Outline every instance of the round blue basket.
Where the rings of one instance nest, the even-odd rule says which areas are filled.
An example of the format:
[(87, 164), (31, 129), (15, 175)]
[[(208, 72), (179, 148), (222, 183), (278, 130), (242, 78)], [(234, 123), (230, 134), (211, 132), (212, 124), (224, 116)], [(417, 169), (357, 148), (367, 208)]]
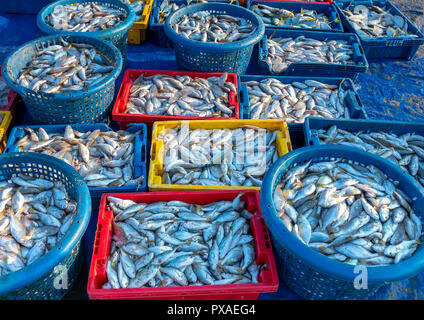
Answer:
[[(104, 40), (86, 36), (68, 35), (54, 35), (41, 38), (34, 40), (23, 45), (13, 52), (5, 59), (2, 70), (3, 77), (10, 87), (19, 94), (21, 95), (34, 122), (41, 124), (64, 124), (81, 123), (81, 124), (98, 122), (108, 116), (109, 108), (114, 97), (115, 81), (119, 75), (122, 68), (122, 57), (118, 49), (110, 43)], [(72, 92), (56, 93), (47, 93), (40, 91), (35, 91), (22, 86), (15, 82), (21, 71), (33, 57), (37, 48), (43, 48), (60, 43), (59, 38), (63, 38), (66, 42), (80, 43), (84, 43), (92, 45), (107, 58), (114, 68), (103, 80), (84, 90)]]
[(40, 299), (44, 300), (59, 299), (65, 295), (76, 281), (82, 265), (82, 253), (80, 249), (80, 241), (88, 225), (91, 214), (91, 202), (88, 188), (83, 179), (74, 168), (62, 161), (50, 156), (36, 153), (11, 153), (0, 155), (0, 181), (6, 181), (19, 174), (24, 174), (42, 178), (52, 181), (62, 181), (70, 197), (76, 201), (78, 205), (75, 218), (68, 232), (54, 248), (33, 263), (18, 271), (9, 274), (0, 278), (0, 300), (11, 299)]
[(299, 295), (307, 299), (365, 299), (374, 294), (376, 290), (384, 284), (412, 277), (424, 269), (424, 248), (421, 244), (415, 253), (409, 258), (396, 264), (387, 266), (366, 266), (368, 285), (368, 289), (355, 289), (354, 282), (359, 275), (365, 275), (361, 270), (354, 266), (331, 259), (308, 247), (287, 229), (279, 217), (273, 203), (273, 192), (285, 173), (292, 167), (303, 164), (312, 159), (314, 162), (338, 160), (361, 165), (374, 165), (385, 173), (389, 178), (399, 182), (399, 188), (407, 194), (414, 201), (413, 208), (416, 214), (423, 220), (424, 210), (424, 190), (415, 179), (403, 172), (399, 167), (380, 157), (350, 147), (326, 145), (300, 148), (281, 157), (271, 167), (265, 176), (261, 191), (261, 208), (265, 220), (270, 231), (273, 245), (282, 268), (281, 272), (283, 279), (287, 286)]
[[(201, 3), (187, 6), (180, 9), (173, 13), (166, 19), (164, 29), (167, 36), (173, 42), (178, 68), (184, 70), (208, 72), (230, 72), (240, 74), (245, 73), (251, 57), (254, 45), (259, 42), (263, 35), (265, 30), (264, 25), (260, 17), (251, 11), (239, 6), (221, 3)], [(172, 26), (179, 22), (185, 15), (189, 16), (198, 11), (207, 11), (214, 14), (226, 14), (231, 16), (243, 18), (248, 20), (257, 27), (256, 31), (249, 37), (243, 40), (230, 43), (214, 43), (197, 41), (186, 38), (176, 33)]]
[[(127, 57), (128, 39), (128, 32), (132, 25), (134, 24), (136, 17), (134, 10), (131, 6), (125, 4), (120, 1), (114, 0), (103, 0), (99, 1), (85, 0), (61, 0), (52, 3), (44, 7), (37, 15), (37, 24), (40, 30), (48, 34), (68, 33), (69, 34), (83, 36), (91, 36), (109, 41), (119, 49), (123, 58), (123, 66), (126, 66)], [(61, 5), (84, 3), (88, 3), (93, 2), (99, 4), (118, 10), (126, 14), (127, 18), (110, 29), (93, 32), (72, 32), (55, 29), (50, 25), (46, 23), (46, 17), (53, 11), (56, 6)]]

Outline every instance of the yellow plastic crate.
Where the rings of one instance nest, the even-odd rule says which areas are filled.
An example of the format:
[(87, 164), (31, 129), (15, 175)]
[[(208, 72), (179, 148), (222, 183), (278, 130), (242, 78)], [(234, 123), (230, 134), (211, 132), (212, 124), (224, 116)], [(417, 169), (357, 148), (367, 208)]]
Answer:
[(226, 186), (212, 186), (190, 185), (166, 184), (162, 184), (163, 157), (164, 159), (163, 148), (164, 142), (157, 137), (166, 129), (170, 129), (183, 126), (188, 124), (190, 129), (236, 129), (246, 125), (250, 125), (274, 131), (279, 130), (276, 137), (276, 144), (278, 155), (281, 156), (293, 150), (292, 149), (288, 127), (286, 122), (280, 120), (268, 119), (263, 120), (201, 120), (173, 121), (155, 122), (153, 127), (150, 164), (148, 182), (149, 191), (177, 191), (210, 190), (232, 190), (249, 189), (260, 190), (260, 187)]
[[(146, 33), (152, 8), (153, 2), (153, 0), (142, 0), (145, 2), (145, 6), (142, 13), (142, 20), (139, 22), (135, 22), (131, 28), (129, 29), (128, 36), (128, 43), (131, 44), (139, 44), (146, 39)], [(136, 1), (138, 0), (130, 0), (131, 3)]]
[(10, 133), (12, 119), (12, 115), (10, 111), (0, 111), (0, 114), (2, 114), (3, 118), (0, 124), (0, 152), (1, 154), (6, 146), (8, 138), (8, 134)]

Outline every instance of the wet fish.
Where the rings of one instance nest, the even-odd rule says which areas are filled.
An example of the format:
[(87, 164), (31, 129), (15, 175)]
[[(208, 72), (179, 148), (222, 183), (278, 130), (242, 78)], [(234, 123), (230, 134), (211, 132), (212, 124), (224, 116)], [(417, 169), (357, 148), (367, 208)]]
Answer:
[(143, 1), (134, 1), (132, 2), (128, 0), (121, 0), (122, 3), (127, 4), (133, 8), (135, 12), (136, 16), (136, 22), (140, 22), (143, 19), (142, 14), (145, 6), (145, 2)]

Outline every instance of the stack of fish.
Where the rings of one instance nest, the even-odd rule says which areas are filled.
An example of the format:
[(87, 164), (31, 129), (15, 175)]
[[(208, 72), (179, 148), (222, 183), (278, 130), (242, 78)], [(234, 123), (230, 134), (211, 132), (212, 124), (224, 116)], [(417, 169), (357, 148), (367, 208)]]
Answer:
[(113, 227), (114, 231), (106, 272), (108, 281), (103, 287), (107, 289), (153, 287), (210, 285), (252, 283), (257, 283), (260, 267), (256, 264), (254, 240), (249, 231), (249, 222), (252, 216), (239, 196), (233, 201), (223, 201), (202, 205), (194, 205), (179, 201), (144, 203), (139, 203), (108, 196), (109, 204), (114, 213)]
[(350, 119), (349, 110), (345, 104), (346, 91), (342, 89), (342, 81), (339, 86), (326, 84), (313, 80), (306, 80), (303, 82), (293, 82), (289, 84), (282, 83), (277, 79), (270, 78), (259, 81), (249, 81), (244, 83), (247, 87), (249, 98), (250, 119), (268, 119), (266, 118), (281, 119), (289, 123), (303, 123), (306, 117), (311, 116), (330, 118), (339, 118)]
[(422, 230), (422, 222), (411, 207), (411, 199), (398, 188), (398, 183), (389, 179), (381, 170), (371, 165), (365, 166), (354, 164), (349, 164), (340, 160), (312, 163), (312, 161), (293, 167), (286, 172), (281, 183), (275, 188), (274, 199), (275, 207), (281, 219), (287, 228), (309, 247), (333, 259), (350, 264), (385, 265), (397, 263), (411, 256), (416, 250), (419, 244)]
[[(367, 7), (363, 5), (357, 5), (353, 7), (353, 5), (342, 10), (343, 12), (360, 36), (365, 37), (377, 38), (382, 37), (399, 37), (401, 36), (418, 37), (418, 35), (413, 34), (408, 31), (408, 25), (407, 20), (398, 15), (391, 14), (387, 8), (382, 8), (378, 6), (373, 6)], [(350, 11), (352, 7), (354, 11)]]
[(56, 6), (52, 12), (46, 17), (46, 22), (56, 29), (60, 30), (76, 32), (92, 32), (110, 29), (122, 21), (126, 19), (127, 15), (124, 11), (112, 8), (110, 6), (96, 2), (90, 2), (86, 3), (61, 5)]
[(68, 125), (63, 133), (48, 134), (41, 126), (36, 132), (30, 128), (24, 128), (27, 134), (16, 142), (20, 152), (35, 152), (50, 155), (60, 159), (66, 162), (77, 170), (84, 179), (89, 187), (104, 187), (137, 186), (143, 182), (144, 177), (134, 178), (134, 143), (135, 137), (141, 132), (131, 133), (122, 130), (117, 132), (111, 131), (102, 132), (98, 129), (83, 133), (73, 129)]
[(2, 76), (0, 76), (0, 106), (4, 106), (8, 104), (8, 96), (10, 89), (7, 84), (4, 80)]
[(171, 76), (160, 74), (153, 75), (148, 77), (143, 74), (135, 80), (131, 89), (129, 100), (127, 104), (125, 112), (133, 114), (168, 115), (210, 117), (231, 117), (234, 113), (234, 106), (229, 106), (228, 94), (232, 91), (237, 96), (237, 90), (235, 86), (232, 82), (227, 82), (228, 73), (224, 73), (221, 77), (217, 77), (201, 78), (197, 77), (193, 78), (187, 75), (181, 75)]
[(300, 12), (295, 13), (286, 9), (269, 6), (262, 4), (256, 4), (252, 6), (254, 12), (259, 15), (265, 24), (275, 26), (297, 28), (311, 28), (316, 29), (331, 30), (331, 22), (325, 14), (319, 13), (314, 10), (307, 10), (301, 9)]
[(69, 43), (60, 38), (62, 44), (51, 45), (45, 48), (38, 49), (34, 57), (20, 73), (17, 80), (18, 84), (35, 91), (42, 91), (46, 93), (58, 93), (83, 90), (99, 82), (107, 76), (113, 69), (113, 67), (106, 57), (101, 54), (92, 45), (80, 43)]
[(54, 182), (21, 174), (0, 183), (0, 206), (2, 213), (0, 217), (0, 277), (19, 270), (32, 263), (56, 246), (68, 231), (73, 221), (78, 204), (70, 198), (63, 184), (59, 181)]
[(243, 40), (251, 35), (258, 28), (249, 21), (245, 19), (222, 14), (218, 16), (207, 11), (200, 11), (189, 16), (185, 16), (177, 23), (173, 27), (176, 32), (184, 37), (193, 40), (205, 42), (226, 43)]
[(334, 144), (350, 146), (375, 154), (393, 162), (413, 177), (424, 186), (424, 137), (418, 134), (412, 133), (408, 133), (400, 135), (384, 132), (370, 132), (366, 133), (361, 131), (353, 133), (337, 128), (337, 126), (333, 126), (327, 130), (312, 130), (311, 135), (319, 138), (321, 144)]
[(164, 141), (164, 164), (162, 180), (164, 184), (227, 186), (261, 186), (263, 177), (267, 169), (279, 158), (275, 144), (278, 130), (273, 131), (249, 125), (245, 125), (235, 129), (200, 129), (190, 130), (188, 125), (182, 125), (181, 128), (167, 129), (160, 133), (157, 138)]
[(145, 2), (141, 0), (139, 1), (135, 1), (131, 2), (130, 0), (121, 0), (122, 3), (130, 5), (134, 10), (136, 15), (136, 21), (139, 22), (142, 20), (142, 13), (145, 6)]
[(324, 40), (322, 41), (302, 36), (295, 38), (283, 38), (279, 37), (274, 39), (270, 38), (267, 39), (267, 63), (271, 68), (274, 73), (282, 73), (288, 68), (291, 63), (322, 63), (345, 64), (354, 64), (353, 57), (354, 52), (352, 47), (347, 41), (341, 40)]

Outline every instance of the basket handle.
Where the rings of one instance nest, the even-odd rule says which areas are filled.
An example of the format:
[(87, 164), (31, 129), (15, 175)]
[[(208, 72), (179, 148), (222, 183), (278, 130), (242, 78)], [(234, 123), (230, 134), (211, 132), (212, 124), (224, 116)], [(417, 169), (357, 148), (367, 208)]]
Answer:
[(130, 90), (132, 86), (132, 82), (131, 84), (128, 80), (128, 82), (125, 82), (118, 93), (118, 95), (117, 99), (121, 101), (124, 105), (125, 103), (125, 98), (128, 98), (129, 96)]
[(247, 85), (243, 84), (241, 84), (240, 87), (240, 105), (242, 109), (243, 115), (246, 114), (246, 117), (243, 117), (243, 119), (250, 119), (250, 101), (248, 93)]

